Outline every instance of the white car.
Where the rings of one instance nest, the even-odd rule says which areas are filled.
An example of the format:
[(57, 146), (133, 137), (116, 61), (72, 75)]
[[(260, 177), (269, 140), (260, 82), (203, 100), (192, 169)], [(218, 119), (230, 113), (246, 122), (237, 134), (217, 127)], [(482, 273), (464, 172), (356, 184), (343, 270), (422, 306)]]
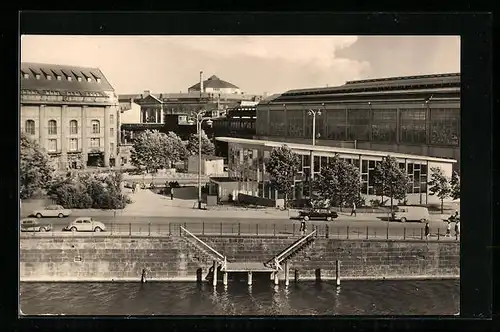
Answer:
[(105, 231), (106, 229), (105, 225), (101, 222), (95, 220), (91, 217), (81, 217), (77, 218), (68, 224), (64, 229), (66, 231), (78, 232), (83, 231), (98, 232)]
[(73, 211), (69, 209), (65, 209), (63, 206), (59, 205), (50, 205), (40, 210), (36, 210), (31, 214), (34, 216), (38, 218), (47, 217), (57, 217), (61, 218), (70, 216), (72, 212)]

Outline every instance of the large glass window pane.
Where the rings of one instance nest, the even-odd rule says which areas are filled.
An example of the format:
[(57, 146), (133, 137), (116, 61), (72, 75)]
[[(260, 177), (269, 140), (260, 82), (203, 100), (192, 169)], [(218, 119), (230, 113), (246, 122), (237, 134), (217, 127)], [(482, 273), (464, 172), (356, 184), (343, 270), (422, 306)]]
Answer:
[(370, 139), (370, 134), (371, 128), (370, 124), (371, 120), (371, 111), (368, 109), (348, 109), (348, 140), (359, 140), (366, 141)]
[(431, 109), (430, 112), (431, 117), (430, 120), (430, 140), (431, 144), (444, 145), (451, 145), (456, 146), (459, 144), (460, 128), (460, 109)]
[(400, 141), (403, 142), (413, 143), (417, 143), (426, 144), (426, 133), (425, 129), (426, 121), (426, 110), (422, 108), (417, 109), (400, 109)]
[(314, 156), (314, 172), (319, 172), (320, 168), (320, 160), (319, 156)]
[(286, 115), (287, 115), (288, 135), (292, 137), (303, 137), (304, 135), (304, 111), (300, 110), (287, 110)]
[(368, 161), (366, 160), (362, 160), (362, 173), (367, 173), (368, 171)]
[(386, 110), (374, 109), (372, 117), (372, 137), (373, 141), (388, 142), (396, 142), (397, 118), (397, 110)]
[(372, 170), (375, 168), (375, 162), (374, 160), (370, 160), (369, 163), (369, 169)]
[(326, 110), (327, 134), (327, 138), (335, 140), (346, 140), (346, 109), (336, 109), (334, 110)]
[(304, 155), (303, 157), (303, 161), (304, 167), (309, 167), (310, 165), (310, 156), (308, 155)]
[(270, 118), (269, 123), (269, 135), (274, 136), (285, 136), (286, 134), (285, 121), (286, 121), (285, 116), (285, 111), (283, 110), (270, 110), (269, 113)]
[(321, 157), (321, 168), (325, 168), (326, 167), (328, 163), (327, 161), (327, 157)]
[(425, 164), (421, 165), (421, 173), (422, 175), (426, 175), (427, 173), (427, 166), (428, 165)]
[(256, 112), (256, 133), (259, 135), (267, 135), (268, 133), (268, 110), (264, 110), (258, 109)]
[(368, 195), (368, 185), (365, 181), (365, 183), (362, 183), (361, 188), (361, 193), (366, 195), (367, 193)]

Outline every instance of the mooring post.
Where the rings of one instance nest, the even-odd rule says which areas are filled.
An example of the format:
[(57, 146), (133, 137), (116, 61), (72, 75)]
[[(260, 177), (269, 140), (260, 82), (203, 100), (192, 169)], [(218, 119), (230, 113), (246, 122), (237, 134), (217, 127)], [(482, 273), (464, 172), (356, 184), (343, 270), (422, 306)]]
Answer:
[(149, 222), (148, 225), (148, 236), (151, 236), (151, 222)]
[(289, 266), (288, 261), (285, 261), (284, 265), (285, 271), (285, 286), (288, 286), (289, 284)]
[(339, 287), (340, 285), (340, 261), (338, 260), (336, 260), (336, 286)]
[(217, 283), (217, 261), (214, 260), (213, 263), (213, 278), (212, 282), (214, 287), (216, 287)]
[(299, 270), (297, 269), (295, 269), (294, 274), (294, 280), (296, 284), (299, 280)]
[(225, 270), (223, 273), (223, 285), (226, 286), (227, 286), (228, 282), (228, 274)]
[(252, 284), (252, 271), (248, 271), (248, 285), (251, 286)]

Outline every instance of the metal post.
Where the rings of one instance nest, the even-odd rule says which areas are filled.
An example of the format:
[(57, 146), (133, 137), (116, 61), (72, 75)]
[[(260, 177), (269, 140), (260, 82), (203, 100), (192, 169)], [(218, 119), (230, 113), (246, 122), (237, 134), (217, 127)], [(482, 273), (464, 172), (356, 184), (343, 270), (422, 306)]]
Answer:
[(220, 234), (222, 237), (223, 231), (223, 225), (221, 221), (220, 226)]
[(215, 288), (217, 284), (217, 261), (214, 260), (213, 263), (213, 278), (212, 283)]
[(424, 229), (420, 228), (420, 235), (422, 241), (423, 239), (423, 230)]
[(131, 223), (129, 223), (129, 236), (131, 236)]
[(299, 280), (300, 274), (298, 269), (295, 269), (294, 274), (294, 280), (296, 284)]
[(288, 261), (285, 261), (284, 265), (285, 271), (285, 286), (288, 286), (289, 284), (289, 266)]
[(329, 236), (329, 227), (327, 224), (325, 227), (325, 238), (327, 238), (328, 240)]
[(406, 239), (406, 227), (404, 227), (404, 234), (403, 238)]
[(241, 223), (238, 223), (238, 236), (242, 235), (241, 234)]
[(386, 239), (389, 239), (389, 225), (388, 223), (386, 230)]
[(228, 280), (228, 273), (224, 271), (223, 274), (223, 285), (226, 286), (227, 286)]
[(440, 230), (438, 226), (438, 231), (437, 235), (438, 237), (438, 241), (440, 238)]
[(171, 229), (171, 223), (169, 222), (168, 226), (169, 232), (169, 236), (173, 235), (172, 234)]
[(340, 261), (338, 260), (336, 260), (336, 286), (339, 287), (340, 285)]
[(273, 234), (275, 238), (276, 235), (276, 225), (274, 222), (273, 227)]
[(252, 273), (250, 270), (248, 273), (248, 285), (251, 286), (252, 284)]
[(291, 225), (294, 226), (292, 228), (293, 236), (295, 236), (295, 224)]
[(149, 222), (148, 225), (148, 236), (151, 236), (151, 222)]
[(349, 226), (347, 226), (347, 239), (349, 239)]
[(259, 224), (256, 224), (256, 235), (259, 235)]
[(202, 223), (202, 235), (206, 234), (205, 233), (205, 225), (203, 221)]
[(366, 239), (370, 238), (369, 237), (369, 228), (367, 225), (366, 230)]
[(198, 209), (201, 209), (201, 169), (202, 155), (201, 157), (202, 149), (201, 128), (201, 122), (200, 117), (201, 113), (197, 113), (197, 120), (196, 118), (197, 124), (197, 131), (199, 144), (198, 145), (198, 157), (199, 155), (198, 162)]

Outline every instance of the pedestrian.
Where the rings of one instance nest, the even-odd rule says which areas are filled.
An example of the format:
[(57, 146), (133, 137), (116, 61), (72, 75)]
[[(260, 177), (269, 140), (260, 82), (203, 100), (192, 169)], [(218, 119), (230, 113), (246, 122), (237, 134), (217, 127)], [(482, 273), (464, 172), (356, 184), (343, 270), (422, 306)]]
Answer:
[(141, 279), (141, 283), (145, 283), (147, 281), (146, 278), (146, 269), (143, 268), (142, 270)]
[(134, 181), (132, 184), (132, 193), (134, 194), (136, 190), (136, 185)]
[(174, 188), (171, 188), (170, 191), (170, 197), (172, 201), (174, 198)]
[(300, 229), (301, 235), (304, 235), (305, 227), (305, 222), (306, 221), (302, 220), (300, 225)]
[(455, 225), (455, 233), (457, 240), (460, 234), (460, 221), (458, 220)]
[(451, 221), (448, 221), (447, 224), (446, 234), (445, 237), (450, 237), (451, 235)]
[(429, 223), (426, 223), (425, 228), (425, 235), (426, 239), (428, 239), (430, 234), (430, 230)]
[(353, 216), (353, 214), (356, 218), (356, 205), (354, 201), (352, 205), (351, 216)]

